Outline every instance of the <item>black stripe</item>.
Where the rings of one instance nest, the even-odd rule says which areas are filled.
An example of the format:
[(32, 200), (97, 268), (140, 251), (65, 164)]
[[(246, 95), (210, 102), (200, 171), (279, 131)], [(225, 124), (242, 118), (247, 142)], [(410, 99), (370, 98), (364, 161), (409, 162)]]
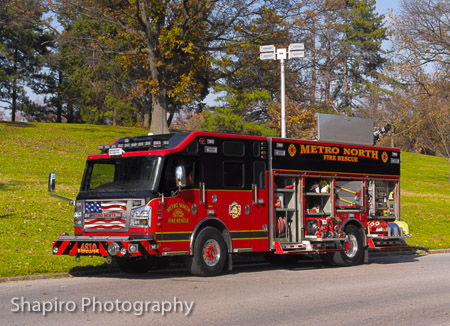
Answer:
[[(146, 256), (150, 256), (150, 254), (145, 247), (139, 242), (138, 245), (138, 251), (142, 254), (140, 255)], [(150, 242), (149, 244), (149, 248), (148, 250), (150, 250)]]
[(70, 252), (73, 248), (76, 243), (76, 241), (70, 241), (68, 245), (62, 254), (65, 255), (69, 255)]
[(231, 234), (232, 239), (248, 238), (252, 238), (253, 236), (253, 232), (251, 231), (247, 231), (249, 232), (230, 232)]
[(254, 231), (253, 233), (253, 237), (257, 238), (268, 237), (268, 232), (266, 231)]
[(231, 234), (232, 239), (252, 238), (256, 238), (267, 237), (268, 235), (268, 233), (264, 231), (254, 231), (238, 232), (234, 231), (236, 232), (230, 232)]
[(155, 235), (154, 234), (140, 233), (134, 233), (129, 237), (130, 241), (135, 240), (148, 240), (153, 241), (155, 239)]
[[(160, 234), (161, 238), (159, 238), (159, 240), (169, 241), (180, 240), (190, 240), (191, 233), (163, 233), (165, 234)], [(158, 235), (157, 234), (157, 238), (158, 240)]]

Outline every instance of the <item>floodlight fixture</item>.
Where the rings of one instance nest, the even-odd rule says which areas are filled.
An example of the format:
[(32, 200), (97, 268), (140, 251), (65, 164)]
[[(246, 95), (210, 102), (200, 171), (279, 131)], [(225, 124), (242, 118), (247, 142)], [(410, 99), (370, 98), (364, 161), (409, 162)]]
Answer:
[(286, 59), (303, 58), (304, 56), (304, 43), (293, 43), (289, 45), (288, 49), (284, 48), (278, 49), (273, 45), (266, 45), (260, 46), (260, 60), (279, 60), (281, 65), (281, 114), (281, 137), (286, 139), (286, 128), (285, 105), (285, 71), (284, 62)]

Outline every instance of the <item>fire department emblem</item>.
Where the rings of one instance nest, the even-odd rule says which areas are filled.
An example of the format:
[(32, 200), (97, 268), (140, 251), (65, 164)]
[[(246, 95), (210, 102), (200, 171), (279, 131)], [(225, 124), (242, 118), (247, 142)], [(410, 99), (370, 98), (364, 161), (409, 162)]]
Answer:
[(388, 159), (388, 154), (385, 152), (383, 152), (381, 157), (383, 162), (383, 163), (387, 163)]
[(241, 214), (241, 205), (239, 205), (235, 200), (229, 207), (229, 215), (231, 215), (233, 219), (238, 218)]
[(290, 144), (288, 148), (288, 153), (289, 153), (291, 157), (295, 157), (294, 156), (296, 153), (296, 148), (294, 144)]

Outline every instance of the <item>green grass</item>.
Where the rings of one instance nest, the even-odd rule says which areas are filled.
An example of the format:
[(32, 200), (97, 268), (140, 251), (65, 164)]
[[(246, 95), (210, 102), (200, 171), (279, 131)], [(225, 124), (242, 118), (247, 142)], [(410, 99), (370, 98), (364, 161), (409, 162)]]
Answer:
[[(97, 145), (110, 143), (120, 136), (145, 135), (148, 130), (140, 128), (65, 124), (23, 123), (0, 123), (0, 277), (65, 272), (91, 267), (102, 268), (105, 262), (104, 258), (93, 258), (83, 257), (78, 265), (72, 257), (52, 256), (52, 243), (62, 231), (73, 235), (73, 227), (72, 223), (73, 207), (66, 202), (49, 196), (47, 189), (48, 172), (57, 172), (57, 194), (74, 199), (78, 191), (87, 155), (98, 153)], [(413, 237), (408, 243), (417, 246), (431, 249), (450, 248), (450, 186), (448, 182), (449, 164), (442, 158), (406, 153), (402, 155), (402, 219), (409, 223)]]
[(73, 235), (73, 207), (66, 202), (49, 196), (47, 189), (48, 174), (56, 171), (56, 188), (59, 195), (74, 199), (78, 191), (87, 155), (98, 153), (97, 145), (110, 143), (120, 136), (144, 135), (149, 131), (139, 128), (115, 127), (71, 124), (15, 123), (0, 123), (0, 277), (65, 272), (84, 265), (101, 266), (106, 261), (101, 258), (83, 258), (80, 264), (76, 264), (73, 257), (53, 256), (51, 251), (52, 243), (63, 231)]
[(402, 219), (410, 225), (410, 230), (414, 237), (408, 241), (409, 244), (430, 249), (437, 249), (450, 248), (450, 187), (449, 178), (450, 166), (444, 158), (408, 153), (402, 153), (401, 211)]

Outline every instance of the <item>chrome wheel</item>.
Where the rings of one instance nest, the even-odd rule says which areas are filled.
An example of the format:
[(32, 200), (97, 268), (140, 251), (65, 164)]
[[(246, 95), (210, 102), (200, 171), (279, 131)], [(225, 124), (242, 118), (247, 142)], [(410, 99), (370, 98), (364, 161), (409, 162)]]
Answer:
[(219, 261), (221, 255), (219, 243), (214, 239), (210, 239), (205, 242), (205, 243), (202, 250), (203, 254), (203, 259), (206, 264), (211, 267), (215, 266)]
[(356, 236), (353, 234), (349, 234), (348, 236), (348, 240), (346, 243), (345, 253), (347, 256), (347, 257), (351, 258), (355, 257), (358, 251), (358, 242)]

